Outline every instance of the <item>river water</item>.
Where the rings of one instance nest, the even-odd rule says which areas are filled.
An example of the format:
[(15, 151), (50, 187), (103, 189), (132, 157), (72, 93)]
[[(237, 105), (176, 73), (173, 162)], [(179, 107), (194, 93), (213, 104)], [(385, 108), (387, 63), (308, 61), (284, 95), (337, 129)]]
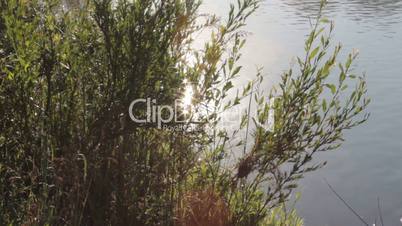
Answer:
[[(402, 214), (402, 75), (402, 0), (331, 0), (324, 14), (336, 23), (334, 41), (343, 43), (344, 56), (354, 48), (359, 50), (360, 56), (356, 62), (354, 70), (358, 73), (366, 73), (369, 92), (372, 102), (369, 108), (372, 117), (366, 124), (345, 134), (346, 142), (339, 150), (318, 155), (316, 160), (327, 160), (328, 164), (325, 168), (309, 174), (300, 183), (301, 198), (297, 204), (298, 213), (305, 219), (305, 226), (348, 226), (363, 225), (331, 191), (323, 180), (326, 179), (343, 198), (369, 223), (379, 222), (377, 199), (380, 200), (384, 224), (388, 226), (400, 226)], [(263, 66), (269, 82), (273, 84), (278, 81), (279, 75), (289, 67), (295, 56), (302, 56), (304, 40), (310, 29), (309, 21), (317, 12), (320, 0), (266, 0), (258, 11), (249, 21), (245, 30), (251, 32), (244, 53), (243, 63), (246, 67), (244, 71), (246, 77), (258, 66)], [(227, 11), (229, 1), (219, 0), (205, 0), (204, 10), (222, 15)]]

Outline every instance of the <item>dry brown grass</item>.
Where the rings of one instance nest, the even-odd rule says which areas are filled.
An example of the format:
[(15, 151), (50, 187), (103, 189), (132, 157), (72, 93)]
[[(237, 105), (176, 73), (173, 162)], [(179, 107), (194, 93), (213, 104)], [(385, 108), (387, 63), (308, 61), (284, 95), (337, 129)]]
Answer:
[(176, 209), (176, 225), (181, 226), (229, 226), (231, 225), (230, 221), (231, 217), (229, 209), (227, 205), (221, 196), (216, 192), (212, 189), (208, 189), (203, 191), (193, 191), (186, 193), (180, 201)]

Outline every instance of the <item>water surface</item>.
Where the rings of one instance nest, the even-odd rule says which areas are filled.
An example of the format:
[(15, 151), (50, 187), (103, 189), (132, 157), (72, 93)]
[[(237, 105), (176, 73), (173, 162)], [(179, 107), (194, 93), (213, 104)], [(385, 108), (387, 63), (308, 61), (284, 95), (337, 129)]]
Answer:
[[(369, 91), (372, 102), (369, 109), (371, 116), (369, 122), (362, 126), (346, 133), (346, 143), (340, 150), (321, 154), (316, 158), (329, 161), (327, 167), (316, 172), (308, 174), (299, 184), (302, 197), (297, 206), (299, 212), (305, 220), (307, 226), (347, 226), (362, 225), (360, 221), (352, 214), (330, 190), (324, 181), (325, 177), (342, 197), (370, 223), (379, 222), (378, 216), (377, 197), (381, 199), (384, 224), (391, 226), (401, 225), (400, 220), (402, 215), (402, 53), (402, 0), (339, 0), (330, 2), (325, 12), (326, 16), (336, 22), (334, 41), (343, 43), (344, 56), (354, 48), (360, 49), (360, 56), (355, 65), (355, 73), (366, 73)], [(249, 22), (246, 30), (253, 32), (248, 41), (243, 62), (246, 66), (245, 73), (251, 73), (256, 66), (263, 66), (271, 84), (277, 82), (278, 75), (288, 68), (294, 56), (302, 56), (304, 40), (310, 28), (310, 21), (316, 14), (320, 1), (282, 0), (267, 0)], [(209, 0), (205, 2), (208, 10), (222, 15), (229, 1)]]

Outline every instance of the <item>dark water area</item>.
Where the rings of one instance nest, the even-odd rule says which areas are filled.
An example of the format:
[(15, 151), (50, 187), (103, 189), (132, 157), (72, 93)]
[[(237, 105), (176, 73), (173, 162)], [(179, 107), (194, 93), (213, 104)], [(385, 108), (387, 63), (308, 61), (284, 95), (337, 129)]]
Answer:
[[(342, 203), (331, 191), (323, 180), (326, 179), (358, 213), (370, 223), (379, 222), (377, 199), (381, 201), (384, 223), (388, 226), (399, 226), (402, 215), (402, 54), (402, 0), (340, 0), (330, 2), (324, 13), (328, 18), (335, 21), (334, 44), (342, 42), (344, 57), (353, 49), (359, 49), (360, 55), (354, 66), (354, 73), (366, 74), (369, 92), (372, 102), (369, 108), (372, 117), (366, 124), (345, 134), (346, 142), (338, 151), (319, 154), (316, 160), (327, 160), (328, 164), (325, 168), (307, 175), (300, 183), (301, 200), (297, 204), (298, 211), (305, 220), (305, 226), (351, 226), (363, 224)], [(245, 73), (252, 73), (256, 66), (263, 66), (268, 79), (267, 88), (276, 83), (280, 74), (291, 66), (295, 56), (303, 56), (303, 46), (305, 38), (310, 29), (310, 22), (317, 13), (320, 1), (278, 0), (267, 0), (249, 22), (245, 29), (251, 33), (244, 51), (244, 59), (242, 63), (246, 66)], [(208, 11), (223, 15), (230, 1), (207, 0), (205, 6)]]

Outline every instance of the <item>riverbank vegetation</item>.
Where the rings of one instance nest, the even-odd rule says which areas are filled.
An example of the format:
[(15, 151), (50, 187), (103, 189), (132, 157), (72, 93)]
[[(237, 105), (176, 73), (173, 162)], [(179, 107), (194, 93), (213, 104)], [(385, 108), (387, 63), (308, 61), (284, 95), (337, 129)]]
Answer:
[[(362, 115), (368, 103), (364, 78), (352, 74), (351, 65), (356, 56), (353, 52), (344, 61), (337, 59), (342, 46), (333, 46), (331, 41), (332, 23), (319, 15), (305, 43), (306, 56), (299, 58), (297, 65), (283, 74), (280, 83), (268, 93), (260, 89), (264, 77), (261, 69), (253, 76), (244, 74), (238, 62), (246, 41), (245, 22), (258, 8), (260, 0), (239, 0), (232, 5), (227, 16), (223, 18), (199, 13), (200, 2), (193, 0), (134, 1), (88, 0), (66, 10), (61, 2), (53, 0), (0, 0), (0, 221), (1, 225), (214, 225), (301, 225), (302, 221), (292, 212), (288, 215), (281, 209), (303, 175), (324, 165), (312, 161), (315, 153), (335, 150), (342, 144), (344, 131), (363, 123), (368, 115)], [(134, 123), (128, 110), (132, 100), (154, 98), (160, 106), (174, 106), (176, 100), (182, 99), (187, 84), (192, 84), (191, 110), (179, 109), (177, 113), (191, 119), (184, 122), (165, 122), (170, 126), (180, 125), (180, 130), (160, 129), (156, 123)], [(223, 113), (251, 100), (257, 109), (254, 118), (248, 107), (239, 119), (237, 128), (230, 131), (220, 126)], [(246, 87), (234, 87), (234, 81), (243, 76), (255, 78)], [(193, 42), (201, 32), (209, 33), (208, 38), (200, 49)], [(132, 114), (147, 118), (147, 106), (133, 108)], [(271, 113), (275, 113), (273, 126), (268, 126)], [(168, 117), (165, 110), (159, 117)], [(248, 138), (241, 136), (246, 131)]]

